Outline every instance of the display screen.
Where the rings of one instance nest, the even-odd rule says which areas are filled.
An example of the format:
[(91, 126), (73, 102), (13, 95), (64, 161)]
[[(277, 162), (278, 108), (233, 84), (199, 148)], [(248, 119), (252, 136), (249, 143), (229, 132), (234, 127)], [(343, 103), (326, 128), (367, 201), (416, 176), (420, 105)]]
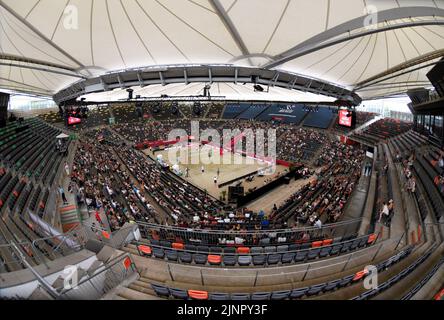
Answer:
[(339, 122), (338, 124), (342, 126), (351, 127), (353, 126), (353, 121), (354, 113), (350, 111), (346, 110), (339, 110)]
[(81, 123), (81, 119), (79, 118), (73, 117), (69, 116), (71, 117), (68, 117), (68, 125), (72, 125)]

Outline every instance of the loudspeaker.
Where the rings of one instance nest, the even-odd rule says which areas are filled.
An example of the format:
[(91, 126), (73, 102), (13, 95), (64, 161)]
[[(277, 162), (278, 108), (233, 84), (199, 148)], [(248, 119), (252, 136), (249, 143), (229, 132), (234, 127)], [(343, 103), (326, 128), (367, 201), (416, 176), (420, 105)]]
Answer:
[(125, 90), (128, 92), (128, 100), (132, 100), (133, 98), (133, 89), (129, 89)]

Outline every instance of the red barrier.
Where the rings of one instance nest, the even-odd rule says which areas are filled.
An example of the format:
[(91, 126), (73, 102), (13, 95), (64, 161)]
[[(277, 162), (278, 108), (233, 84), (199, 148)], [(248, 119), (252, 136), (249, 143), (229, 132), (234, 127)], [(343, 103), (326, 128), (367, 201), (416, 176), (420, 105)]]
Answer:
[(289, 167), (293, 164), (290, 162), (286, 161), (278, 159), (277, 158), (276, 163), (277, 165), (281, 165), (287, 167)]
[(176, 144), (176, 143), (190, 139), (194, 139), (193, 138), (192, 136), (187, 136), (179, 139), (171, 140), (166, 140), (168, 141), (163, 140), (149, 141), (145, 141), (136, 145), (136, 149), (141, 150), (139, 149), (153, 148), (161, 146), (168, 146)]

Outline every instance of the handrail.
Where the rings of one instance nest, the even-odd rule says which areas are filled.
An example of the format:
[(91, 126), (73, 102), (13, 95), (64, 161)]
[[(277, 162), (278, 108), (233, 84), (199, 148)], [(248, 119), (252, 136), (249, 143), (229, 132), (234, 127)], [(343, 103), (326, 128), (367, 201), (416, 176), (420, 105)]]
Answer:
[[(345, 226), (358, 222), (362, 221), (362, 217), (356, 218), (324, 225), (320, 228), (314, 226), (282, 229), (276, 229), (236, 231), (221, 230), (207, 229), (203, 229), (188, 227), (190, 228), (175, 226), (169, 226), (157, 224), (149, 223), (142, 221), (135, 221), (138, 225), (146, 227), (153, 229), (162, 229), (166, 231), (171, 231), (194, 232), (202, 234), (218, 234), (237, 235), (235, 234), (244, 235), (252, 234), (287, 233), (292, 233), (308, 231), (319, 231), (325, 229), (329, 229), (338, 227)], [(230, 224), (237, 224), (234, 222)]]
[[(88, 293), (88, 289), (93, 288), (96, 295), (92, 298), (98, 299), (108, 292), (116, 287), (134, 273), (139, 273), (129, 253), (124, 253), (114, 258), (102, 267), (99, 267), (94, 274), (85, 279), (80, 281), (77, 285), (66, 290), (63, 288), (56, 288), (57, 291), (61, 292), (58, 299), (70, 299), (69, 295), (72, 293), (76, 295), (76, 298), (87, 298), (82, 291), (86, 291), (86, 296)], [(101, 277), (106, 273), (108, 274), (105, 278)], [(129, 262), (128, 266), (124, 263)]]
[(56, 298), (60, 297), (59, 296), (58, 292), (32, 267), (26, 259), (27, 258), (23, 255), (14, 242), (11, 242), (11, 246), (16, 252), (20, 258), (21, 262), (32, 272), (38, 281), (51, 297)]

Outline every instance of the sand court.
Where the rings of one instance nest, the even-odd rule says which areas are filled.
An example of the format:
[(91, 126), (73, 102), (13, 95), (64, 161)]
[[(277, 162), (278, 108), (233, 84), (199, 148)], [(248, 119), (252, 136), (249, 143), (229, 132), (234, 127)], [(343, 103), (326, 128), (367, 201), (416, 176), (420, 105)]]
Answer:
[[(144, 151), (155, 159), (160, 159), (174, 168), (181, 177), (202, 189), (207, 191), (212, 196), (219, 199), (224, 190), (228, 196), (228, 186), (235, 185), (241, 182), (246, 192), (252, 188), (259, 187), (267, 183), (289, 169), (286, 167), (252, 157), (246, 157), (226, 150), (221, 154), (219, 147), (208, 144), (200, 147), (199, 144), (179, 143), (169, 148), (153, 153), (148, 150)], [(248, 175), (255, 175), (251, 182), (245, 178), (236, 181), (220, 188), (218, 185)]]

